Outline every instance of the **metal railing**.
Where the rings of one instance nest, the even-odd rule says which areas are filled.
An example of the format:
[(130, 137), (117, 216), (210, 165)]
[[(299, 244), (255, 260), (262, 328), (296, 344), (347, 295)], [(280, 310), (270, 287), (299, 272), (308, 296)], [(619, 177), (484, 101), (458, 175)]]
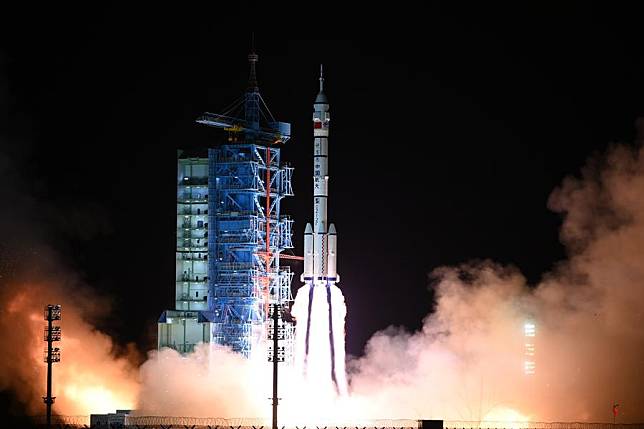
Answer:
[(219, 262), (221, 263), (217, 263), (217, 269), (219, 270), (234, 271), (241, 271), (250, 270), (256, 267), (253, 263), (234, 263), (236, 262), (227, 263)]
[(197, 297), (191, 293), (190, 294), (186, 293), (184, 293), (179, 296), (177, 300), (180, 301), (188, 301), (201, 302), (205, 300), (204, 298), (208, 295), (204, 295)]
[(182, 253), (180, 257), (177, 258), (177, 260), (186, 261), (207, 261), (208, 259), (207, 255), (202, 255), (196, 256), (188, 254)]
[[(120, 428), (153, 428), (182, 429), (186, 427), (198, 429), (271, 429), (270, 421), (258, 418), (229, 418), (199, 417), (149, 416), (124, 415), (125, 424)], [(644, 423), (625, 424), (572, 422), (506, 422), (476, 421), (443, 421), (443, 429), (487, 429), (491, 428), (510, 429), (644, 429)], [(421, 429), (421, 420), (408, 420), (359, 420), (348, 422), (320, 422), (315, 424), (291, 422), (278, 426), (281, 429), (325, 429), (399, 429)], [(52, 416), (52, 424), (67, 428), (90, 428), (90, 416)], [(28, 416), (35, 424), (42, 425), (44, 421), (44, 416)], [(188, 348), (194, 347), (194, 344), (187, 344)], [(97, 428), (106, 426), (92, 426)]]

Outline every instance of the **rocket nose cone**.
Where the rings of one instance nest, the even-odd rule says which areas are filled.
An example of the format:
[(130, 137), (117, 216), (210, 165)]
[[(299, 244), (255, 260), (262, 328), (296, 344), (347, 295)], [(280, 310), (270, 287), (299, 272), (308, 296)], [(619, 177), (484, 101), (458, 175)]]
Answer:
[(329, 104), (328, 101), (326, 94), (323, 92), (319, 92), (316, 97), (314, 104)]
[(328, 233), (331, 234), (336, 235), (337, 233), (336, 229), (333, 223), (331, 223), (329, 227), (329, 229)]
[(312, 234), (313, 232), (313, 231), (312, 227), (310, 223), (307, 223), (305, 229), (305, 234)]

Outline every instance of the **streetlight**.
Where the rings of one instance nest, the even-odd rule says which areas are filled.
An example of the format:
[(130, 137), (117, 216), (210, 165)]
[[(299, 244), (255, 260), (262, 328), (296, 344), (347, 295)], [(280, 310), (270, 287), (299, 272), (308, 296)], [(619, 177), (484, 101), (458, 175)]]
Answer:
[(51, 429), (51, 409), (55, 399), (52, 395), (52, 364), (60, 361), (60, 350), (58, 347), (54, 348), (53, 343), (61, 340), (61, 330), (60, 326), (53, 326), (53, 321), (57, 321), (61, 320), (61, 305), (48, 304), (44, 311), (44, 319), (48, 322), (44, 332), (44, 339), (47, 343), (47, 348), (45, 352), (44, 360), (47, 364), (47, 396), (43, 397), (46, 407), (46, 428)]

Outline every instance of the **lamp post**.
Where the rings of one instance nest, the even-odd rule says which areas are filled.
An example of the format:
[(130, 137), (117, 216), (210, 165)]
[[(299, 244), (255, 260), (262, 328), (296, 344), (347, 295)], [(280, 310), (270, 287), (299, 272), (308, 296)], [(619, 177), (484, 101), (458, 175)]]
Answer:
[(278, 395), (278, 364), (285, 361), (285, 350), (284, 346), (279, 346), (279, 341), (285, 339), (285, 325), (289, 323), (294, 325), (296, 322), (294, 317), (290, 313), (289, 306), (285, 304), (277, 303), (269, 305), (269, 315), (272, 322), (268, 334), (268, 339), (272, 341), (272, 346), (269, 350), (268, 361), (272, 363), (273, 374), (272, 383), (273, 390), (272, 395), (272, 429), (278, 429), (277, 414), (277, 409), (279, 400)]
[(47, 394), (43, 398), (46, 405), (46, 428), (51, 429), (51, 409), (55, 399), (52, 395), (52, 364), (60, 361), (60, 349), (57, 347), (53, 348), (53, 342), (61, 341), (61, 330), (60, 326), (53, 326), (53, 322), (61, 320), (61, 305), (48, 304), (44, 311), (44, 318), (47, 322), (44, 333), (44, 339), (47, 343), (47, 348), (45, 352), (44, 360), (47, 364)]
[(284, 361), (284, 350), (278, 346), (278, 340), (283, 339), (284, 329), (279, 326), (282, 304), (270, 304), (270, 315), (272, 322), (272, 326), (269, 332), (269, 337), (272, 341), (272, 353), (269, 354), (269, 360), (272, 364), (273, 373), (272, 380), (272, 429), (277, 429), (278, 427), (277, 421), (278, 393), (278, 363)]

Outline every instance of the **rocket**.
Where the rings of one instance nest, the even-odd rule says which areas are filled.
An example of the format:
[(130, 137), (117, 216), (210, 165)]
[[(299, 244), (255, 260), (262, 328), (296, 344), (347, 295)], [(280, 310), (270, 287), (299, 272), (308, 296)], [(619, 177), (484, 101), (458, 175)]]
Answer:
[(322, 65), (320, 66), (319, 91), (313, 105), (313, 135), (314, 139), (313, 154), (313, 226), (307, 222), (304, 235), (304, 270), (300, 281), (314, 285), (324, 285), (339, 283), (339, 276), (337, 272), (337, 234), (334, 224), (328, 224), (327, 214), (329, 177), (328, 172), (328, 143), (330, 118), (329, 103), (324, 91), (324, 82)]
[(324, 91), (324, 80), (322, 66), (320, 66), (319, 90), (313, 105), (313, 224), (307, 223), (304, 234), (304, 268), (301, 278), (304, 285), (299, 288), (292, 308), (292, 314), (299, 321), (296, 328), (296, 367), (300, 368), (308, 386), (313, 388), (318, 396), (328, 386), (335, 386), (335, 392), (341, 395), (347, 395), (347, 384), (345, 366), (345, 328), (346, 305), (341, 291), (336, 285), (340, 280), (337, 270), (337, 233), (334, 225), (328, 223), (327, 213), (329, 192), (328, 151), (329, 127), (330, 122), (329, 103)]

